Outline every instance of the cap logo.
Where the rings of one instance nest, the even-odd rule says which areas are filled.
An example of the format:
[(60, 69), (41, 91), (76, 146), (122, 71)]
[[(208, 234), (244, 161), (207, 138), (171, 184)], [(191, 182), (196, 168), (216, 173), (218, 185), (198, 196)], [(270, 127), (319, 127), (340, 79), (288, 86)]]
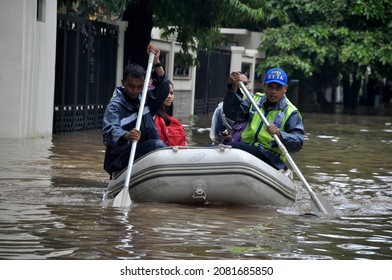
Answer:
[(269, 74), (267, 78), (267, 80), (279, 80), (284, 81), (284, 79), (282, 75), (282, 72), (277, 70), (275, 70), (270, 73)]

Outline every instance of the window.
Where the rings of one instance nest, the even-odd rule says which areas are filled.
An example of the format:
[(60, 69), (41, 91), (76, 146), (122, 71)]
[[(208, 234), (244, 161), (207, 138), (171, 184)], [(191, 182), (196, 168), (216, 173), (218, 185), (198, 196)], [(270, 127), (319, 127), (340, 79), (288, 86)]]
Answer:
[(247, 64), (243, 63), (241, 67), (241, 72), (245, 74), (248, 78), (249, 80), (250, 78), (250, 74), (251, 64)]
[(160, 59), (159, 59), (161, 64), (162, 64), (166, 71), (167, 63), (167, 58), (169, 54), (168, 52), (161, 51), (160, 55)]
[(185, 78), (190, 78), (190, 71), (189, 66), (186, 66), (179, 58), (179, 54), (177, 53), (175, 54), (174, 63), (174, 68), (173, 73), (174, 77)]
[(44, 22), (45, 22), (45, 14), (46, 0), (37, 0), (37, 21)]

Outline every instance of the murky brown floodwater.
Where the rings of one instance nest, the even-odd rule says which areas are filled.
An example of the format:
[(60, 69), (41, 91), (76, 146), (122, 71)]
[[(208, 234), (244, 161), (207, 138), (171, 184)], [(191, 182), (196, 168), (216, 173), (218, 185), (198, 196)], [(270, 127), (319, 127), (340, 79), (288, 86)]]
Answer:
[[(301, 188), (298, 206), (280, 209), (252, 207), (197, 207), (167, 204), (145, 203), (135, 204), (127, 211), (104, 206), (101, 199), (109, 178), (102, 168), (104, 149), (99, 131), (55, 135), (51, 138), (29, 139), (0, 139), (0, 259), (342, 259), (392, 259), (392, 121), (391, 117), (304, 114), (307, 137), (304, 148), (300, 153), (291, 155), (314, 191), (328, 199), (338, 209), (335, 217), (314, 217), (300, 215), (310, 202), (307, 192)], [(209, 143), (208, 132), (203, 129), (210, 120), (199, 121), (201, 129), (193, 128), (189, 133), (189, 143)]]

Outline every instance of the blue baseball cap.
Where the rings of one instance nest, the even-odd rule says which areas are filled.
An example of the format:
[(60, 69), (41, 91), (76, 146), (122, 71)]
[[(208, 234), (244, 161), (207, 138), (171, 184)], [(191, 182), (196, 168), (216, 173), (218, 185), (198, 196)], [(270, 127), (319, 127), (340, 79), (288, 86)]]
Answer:
[(264, 83), (268, 84), (271, 83), (277, 83), (284, 86), (287, 85), (288, 81), (288, 79), (287, 75), (282, 69), (278, 68), (273, 68), (269, 70), (268, 70), (264, 77)]

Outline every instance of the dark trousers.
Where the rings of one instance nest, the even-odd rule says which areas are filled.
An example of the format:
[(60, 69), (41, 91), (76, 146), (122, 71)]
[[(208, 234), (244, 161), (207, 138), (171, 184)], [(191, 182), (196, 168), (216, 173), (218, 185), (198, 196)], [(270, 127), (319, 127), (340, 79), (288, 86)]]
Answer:
[[(126, 145), (126, 146), (116, 158), (107, 168), (108, 173), (111, 174), (111, 173), (120, 171), (124, 169), (128, 166), (131, 148), (133, 144)], [(160, 140), (155, 139), (151, 139), (145, 141), (141, 143), (137, 143), (136, 149), (135, 156), (134, 160), (136, 160), (142, 156), (152, 151), (167, 146)]]
[(264, 148), (257, 148), (256, 146), (248, 144), (241, 142), (233, 142), (229, 144), (234, 148), (240, 149), (249, 153), (253, 155), (278, 170), (281, 169), (285, 169), (287, 168), (285, 164), (279, 159), (279, 155), (276, 154)]

